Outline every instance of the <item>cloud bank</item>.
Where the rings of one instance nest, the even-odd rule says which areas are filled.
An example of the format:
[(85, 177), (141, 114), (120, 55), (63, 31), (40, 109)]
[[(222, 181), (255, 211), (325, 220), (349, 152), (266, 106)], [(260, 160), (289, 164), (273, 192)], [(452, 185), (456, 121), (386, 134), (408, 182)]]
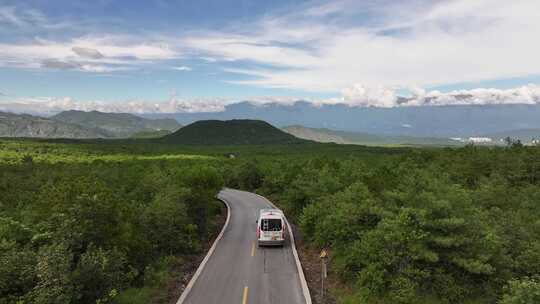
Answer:
[(458, 105), (486, 105), (509, 104), (536, 104), (540, 103), (540, 86), (532, 84), (529, 85), (510, 89), (479, 88), (468, 90), (458, 90), (447, 92), (441, 92), (436, 90), (430, 91), (426, 91), (420, 88), (410, 88), (411, 96), (407, 97), (398, 96), (395, 89), (380, 87), (367, 87), (360, 85), (356, 85), (344, 90), (341, 98), (331, 99), (324, 102), (329, 103), (340, 103), (355, 107), (382, 107), (417, 106), (435, 106)]
[(439, 85), (521, 77), (540, 74), (540, 39), (535, 39), (540, 33), (540, 2), (533, 0), (508, 1), (504, 0), (455, 0), (433, 1), (429, 0), (385, 1), (352, 1), (337, 0), (317, 6), (310, 6), (293, 9), (289, 13), (268, 15), (250, 25), (240, 24), (224, 30), (199, 32), (183, 39), (183, 44), (207, 57), (217, 60), (253, 63), (247, 68), (228, 70), (246, 77), (231, 83), (272, 88), (298, 89), (317, 92), (338, 92), (356, 83), (371, 87), (431, 87)]
[(484, 89), (462, 90), (447, 92), (416, 90), (410, 90), (414, 93), (408, 97), (399, 96), (395, 90), (382, 87), (368, 87), (357, 85), (345, 90), (340, 98), (320, 99), (289, 97), (262, 97), (240, 98), (206, 98), (180, 99), (174, 96), (167, 102), (137, 101), (114, 102), (96, 101), (79, 101), (68, 97), (62, 98), (21, 98), (10, 101), (0, 102), (0, 111), (6, 111), (19, 113), (52, 114), (67, 110), (97, 111), (108, 112), (141, 114), (148, 113), (179, 113), (220, 112), (225, 111), (227, 105), (245, 101), (250, 102), (254, 105), (261, 105), (274, 104), (286, 106), (292, 106), (300, 100), (309, 102), (315, 107), (340, 104), (352, 107), (382, 107), (386, 108), (399, 107), (430, 106), (475, 105), (530, 104), (540, 104), (540, 85), (530, 85), (506, 90), (494, 89)]
[(220, 112), (225, 110), (225, 105), (231, 102), (230, 100), (222, 98), (194, 99), (177, 99), (175, 96), (166, 102), (136, 101), (115, 102), (99, 101), (81, 101), (68, 97), (60, 98), (44, 97), (42, 98), (20, 98), (12, 101), (0, 102), (0, 111), (8, 112), (50, 115), (63, 111), (71, 110), (88, 111), (94, 111), (117, 113), (131, 113), (135, 114), (156, 113), (184, 113), (207, 112)]

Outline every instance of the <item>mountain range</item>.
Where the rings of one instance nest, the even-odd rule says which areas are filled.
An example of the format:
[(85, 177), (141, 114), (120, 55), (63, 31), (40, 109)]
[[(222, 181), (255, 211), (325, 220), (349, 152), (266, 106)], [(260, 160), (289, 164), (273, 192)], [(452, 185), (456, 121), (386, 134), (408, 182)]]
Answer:
[(0, 112), (0, 137), (26, 137), (49, 138), (124, 138), (133, 136), (138, 137), (150, 137), (154, 136), (159, 137), (178, 129), (182, 126), (174, 119), (150, 119), (144, 118), (130, 114), (120, 113), (105, 113), (94, 111), (90, 112), (74, 111), (66, 111), (48, 118), (24, 114), (17, 114)]
[(69, 123), (60, 122), (50, 118), (46, 118), (24, 114), (16, 114), (0, 112), (0, 137), (25, 137), (48, 138), (102, 138), (107, 136), (102, 130), (89, 128)]
[(136, 115), (124, 113), (113, 113), (73, 111), (64, 111), (50, 117), (41, 117), (24, 114), (0, 113), (0, 137), (90, 138), (152, 138), (165, 136), (179, 129), (182, 123), (187, 124), (202, 120), (227, 120), (236, 119), (263, 120), (299, 138), (322, 142), (332, 142), (346, 144), (381, 145), (461, 145), (468, 142), (491, 144), (504, 144), (503, 138), (510, 137), (528, 143), (540, 139), (540, 105), (431, 106), (417, 107), (371, 108), (350, 107), (342, 104), (317, 106), (310, 103), (299, 101), (289, 105), (276, 103), (260, 104), (245, 102), (228, 105), (220, 112), (157, 114)]
[(318, 106), (308, 102), (298, 101), (292, 104), (281, 104), (277, 103), (259, 104), (251, 102), (243, 102), (227, 105), (223, 111), (219, 112), (152, 114), (143, 115), (144, 117), (161, 118), (174, 118), (184, 125), (199, 120), (257, 119), (266, 121), (275, 126), (282, 127), (293, 125), (300, 125), (312, 128), (322, 128), (379, 135), (446, 138), (457, 137), (470, 137), (522, 129), (540, 129), (540, 105), (536, 104), (474, 105), (432, 106), (410, 106), (387, 108), (365, 107), (352, 107), (344, 104), (326, 105)]
[(110, 137), (129, 137), (139, 132), (146, 131), (160, 131), (162, 130), (175, 131), (182, 126), (174, 119), (169, 118), (153, 119), (149, 119), (126, 113), (107, 113), (96, 111), (85, 112), (81, 111), (69, 110), (71, 111), (65, 111), (51, 117), (52, 119), (67, 123), (76, 124), (88, 128), (101, 130)]

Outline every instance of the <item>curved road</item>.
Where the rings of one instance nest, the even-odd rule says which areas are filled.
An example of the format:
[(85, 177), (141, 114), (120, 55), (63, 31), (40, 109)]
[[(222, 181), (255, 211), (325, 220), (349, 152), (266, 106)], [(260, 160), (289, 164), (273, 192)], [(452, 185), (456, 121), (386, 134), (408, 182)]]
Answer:
[(218, 194), (218, 198), (227, 202), (229, 207), (230, 217), (229, 222), (222, 236), (199, 276), (194, 283), (191, 290), (186, 290), (187, 294), (182, 304), (211, 304), (216, 303), (237, 304), (268, 304), (273, 303), (280, 304), (306, 304), (295, 259), (293, 255), (289, 234), (287, 234), (287, 242), (283, 248), (278, 247), (258, 248), (256, 242), (256, 222), (258, 211), (264, 208), (271, 208), (269, 202), (262, 197), (252, 193), (229, 189), (225, 189)]

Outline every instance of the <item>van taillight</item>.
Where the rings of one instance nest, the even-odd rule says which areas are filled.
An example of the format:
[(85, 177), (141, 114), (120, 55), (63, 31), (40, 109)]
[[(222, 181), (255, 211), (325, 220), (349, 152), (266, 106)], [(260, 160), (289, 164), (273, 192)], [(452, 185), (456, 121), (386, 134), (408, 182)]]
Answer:
[(281, 234), (281, 238), (284, 239), (285, 239), (285, 229), (282, 229)]
[(257, 238), (260, 238), (260, 228), (261, 227), (257, 226)]

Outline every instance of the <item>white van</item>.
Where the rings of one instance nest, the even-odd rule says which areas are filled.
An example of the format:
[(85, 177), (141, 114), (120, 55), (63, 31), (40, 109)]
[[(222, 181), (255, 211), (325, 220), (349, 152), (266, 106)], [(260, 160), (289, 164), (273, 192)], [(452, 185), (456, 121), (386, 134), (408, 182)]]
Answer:
[(261, 209), (259, 215), (257, 222), (257, 237), (259, 246), (268, 245), (274, 245), (283, 246), (285, 242), (285, 238), (286, 224), (282, 210), (276, 209)]

